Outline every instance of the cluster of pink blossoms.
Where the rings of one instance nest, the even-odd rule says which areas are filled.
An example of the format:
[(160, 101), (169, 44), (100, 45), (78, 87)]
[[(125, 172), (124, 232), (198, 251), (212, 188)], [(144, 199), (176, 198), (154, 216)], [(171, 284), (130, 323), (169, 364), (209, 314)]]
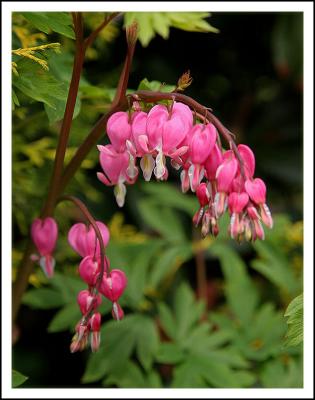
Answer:
[(176, 169), (182, 169), (180, 176), (182, 192), (190, 190), (196, 193), (201, 207), (193, 218), (195, 225), (201, 224), (202, 235), (206, 236), (209, 232), (216, 237), (219, 232), (218, 218), (228, 209), (230, 214), (229, 234), (238, 241), (264, 239), (264, 231), (261, 221), (268, 227), (272, 228), (273, 223), (270, 211), (266, 203), (266, 186), (260, 178), (254, 178), (255, 164), (254, 154), (248, 146), (241, 144), (237, 147), (239, 155), (237, 158), (232, 150), (222, 151), (216, 128), (212, 123), (194, 123), (193, 113), (187, 105), (174, 101), (170, 109), (160, 104), (153, 106), (148, 113), (140, 110), (138, 104), (134, 112), (117, 112), (110, 117), (107, 123), (107, 133), (111, 143), (105, 146), (98, 146), (100, 153), (100, 162), (103, 172), (97, 173), (98, 179), (106, 185), (115, 186), (114, 191), (118, 205), (123, 206), (126, 193), (126, 184), (134, 184), (138, 177), (139, 169), (136, 162), (139, 158), (144, 180), (150, 181), (153, 172), (157, 180), (167, 180), (168, 176), (166, 157), (169, 157), (171, 166)]
[[(99, 285), (98, 292), (95, 290), (99, 276), (101, 272), (101, 256), (100, 245), (93, 227), (82, 223), (78, 223), (72, 226), (68, 234), (68, 241), (71, 246), (82, 258), (78, 269), (81, 279), (88, 285), (88, 289), (80, 291), (77, 297), (77, 301), (83, 316), (83, 322), (81, 319), (76, 327), (76, 333), (70, 347), (72, 352), (82, 350), (87, 346), (89, 333), (90, 337), (91, 348), (93, 352), (98, 350), (100, 343), (101, 314), (97, 310), (102, 301), (101, 294), (113, 303), (112, 315), (115, 319), (119, 320), (123, 318), (124, 314), (122, 309), (118, 303), (118, 299), (122, 295), (127, 284), (127, 279), (123, 271), (116, 269), (109, 271), (109, 260), (105, 255), (105, 261), (106, 267)], [(109, 239), (109, 232), (107, 226), (100, 221), (96, 221), (103, 240), (104, 246), (107, 246)]]
[[(68, 241), (71, 246), (82, 258), (78, 270), (81, 279), (88, 285), (88, 289), (78, 292), (77, 301), (82, 314), (82, 318), (76, 326), (76, 333), (70, 346), (71, 352), (82, 350), (88, 345), (89, 335), (92, 352), (97, 351), (100, 345), (101, 314), (97, 310), (102, 302), (101, 294), (112, 302), (112, 315), (116, 320), (120, 320), (124, 317), (124, 313), (118, 301), (124, 291), (127, 284), (127, 279), (125, 273), (117, 268), (110, 271), (108, 258), (104, 256), (104, 270), (101, 277), (101, 252), (100, 245), (93, 227), (82, 223), (78, 223), (72, 226), (68, 234)], [(53, 276), (55, 262), (52, 254), (56, 244), (58, 236), (58, 229), (57, 224), (53, 218), (50, 217), (43, 219), (36, 218), (33, 222), (31, 229), (31, 233), (32, 239), (41, 257), (32, 254), (33, 261), (38, 260), (47, 277)], [(104, 246), (108, 244), (110, 235), (107, 226), (99, 221), (95, 221), (98, 227), (102, 237)]]

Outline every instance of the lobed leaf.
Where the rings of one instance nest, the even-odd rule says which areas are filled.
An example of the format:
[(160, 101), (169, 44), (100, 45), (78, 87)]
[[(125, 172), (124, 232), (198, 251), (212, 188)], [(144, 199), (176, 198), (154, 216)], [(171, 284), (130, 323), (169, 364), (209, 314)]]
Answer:
[(23, 12), (22, 15), (32, 24), (39, 30), (47, 34), (53, 31), (60, 34), (72, 39), (76, 38), (72, 26), (72, 19), (69, 13), (63, 12)]
[(36, 309), (49, 309), (58, 308), (62, 306), (66, 303), (65, 298), (61, 296), (59, 291), (49, 288), (35, 288), (37, 289), (32, 289), (26, 292), (23, 296), (22, 303)]
[(124, 14), (124, 25), (128, 26), (135, 21), (137, 21), (139, 28), (138, 36), (142, 46), (146, 47), (154, 37), (158, 34), (166, 40), (169, 36), (170, 29), (172, 27), (192, 32), (219, 32), (204, 19), (210, 16), (210, 13), (194, 12), (128, 12)]
[(258, 293), (252, 281), (248, 276), (246, 266), (243, 261), (236, 252), (226, 245), (215, 242), (210, 249), (210, 253), (217, 256), (220, 260), (222, 269), (225, 279), (225, 291), (229, 305), (233, 311), (235, 315), (244, 325), (248, 324), (258, 303), (259, 299)]
[(303, 341), (303, 293), (292, 300), (288, 306), (284, 315), (287, 319), (288, 329), (285, 338), (285, 346), (296, 346)]

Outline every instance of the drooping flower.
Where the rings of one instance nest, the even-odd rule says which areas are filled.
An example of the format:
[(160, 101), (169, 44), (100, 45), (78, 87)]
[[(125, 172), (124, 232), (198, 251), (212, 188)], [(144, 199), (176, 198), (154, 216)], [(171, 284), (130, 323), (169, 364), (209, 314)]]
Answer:
[(91, 331), (90, 335), (90, 339), (91, 347), (92, 352), (95, 352), (99, 350), (101, 337), (100, 338), (101, 319), (101, 315), (98, 311), (91, 316), (91, 317), (89, 321), (90, 331)]
[(109, 276), (104, 275), (102, 282), (100, 286), (100, 293), (101, 293), (112, 302), (116, 302), (120, 297), (123, 293), (127, 284), (127, 280), (126, 276), (124, 272), (118, 269), (114, 269), (110, 272)]
[(195, 226), (198, 226), (200, 221), (203, 216), (205, 209), (205, 207), (209, 205), (210, 195), (206, 183), (201, 183), (197, 188), (196, 193), (200, 206), (199, 210), (194, 214), (193, 221)]
[(238, 238), (242, 234), (244, 230), (244, 226), (241, 219), (241, 214), (245, 208), (248, 202), (249, 198), (248, 194), (245, 192), (239, 193), (233, 192), (229, 194), (228, 201), (229, 210), (231, 214), (230, 225), (230, 234), (233, 239)]
[(155, 152), (154, 148), (151, 148), (147, 134), (147, 122), (148, 114), (144, 112), (140, 111), (135, 116), (132, 121), (132, 133), (131, 137), (132, 141), (127, 141), (127, 146), (131, 155), (134, 159), (137, 157), (141, 158), (140, 165), (143, 172), (143, 176), (146, 181), (150, 181), (155, 164), (153, 156)]
[[(98, 240), (94, 229), (92, 225), (87, 226), (86, 224), (82, 223), (76, 223), (70, 228), (68, 235), (68, 241), (71, 246), (81, 257), (94, 256), (98, 258), (100, 257), (100, 245)], [(105, 248), (109, 241), (110, 235), (109, 231), (106, 225), (100, 221), (95, 221), (98, 227), (102, 237)]]
[(227, 194), (230, 192), (231, 184), (236, 174), (238, 166), (238, 162), (233, 155), (232, 157), (224, 159), (222, 163), (218, 168), (216, 173), (217, 187), (217, 191), (214, 202), (215, 204), (215, 212), (218, 217), (222, 215), (226, 209), (227, 203)]
[(94, 295), (88, 290), (83, 290), (81, 291), (80, 291), (77, 297), (77, 301), (80, 308), (82, 314), (85, 315), (90, 308), (90, 307), (95, 310), (102, 302), (102, 300), (101, 295)]
[(216, 177), (216, 172), (222, 161), (223, 160), (222, 153), (217, 144), (215, 143), (213, 148), (209, 155), (205, 161), (204, 165), (207, 179), (210, 181), (215, 181)]
[(115, 113), (108, 119), (106, 128), (108, 136), (115, 151), (120, 153), (126, 151), (126, 141), (130, 138), (131, 132), (131, 128), (129, 113), (120, 111)]
[(190, 108), (180, 103), (174, 102), (170, 112), (165, 105), (157, 105), (152, 108), (148, 114), (146, 127), (148, 140), (151, 149), (155, 149), (157, 153), (155, 163), (154, 173), (157, 179), (165, 179), (165, 173), (167, 175), (165, 155), (175, 159), (176, 159), (187, 151), (188, 147), (184, 145), (181, 145), (192, 126), (192, 114)]
[(266, 186), (264, 182), (260, 178), (256, 178), (252, 180), (248, 179), (245, 183), (245, 187), (246, 191), (253, 202), (259, 206), (260, 212), (261, 217), (264, 223), (267, 227), (272, 228), (273, 226), (273, 220), (269, 209), (266, 203)]
[(203, 165), (210, 154), (215, 144), (216, 138), (216, 130), (214, 126), (210, 123), (205, 125), (203, 124), (196, 124), (192, 129), (190, 134), (191, 138), (189, 146), (190, 150), (190, 155), (191, 165), (189, 169), (190, 182), (191, 190), (194, 192), (197, 188), (204, 174), (204, 167)]
[(104, 146), (99, 145), (98, 148), (100, 152), (100, 163), (104, 172), (105, 173), (98, 172), (97, 175), (98, 179), (103, 183), (108, 186), (115, 186), (114, 192), (118, 206), (122, 207), (124, 204), (126, 192), (125, 182), (129, 183), (133, 183), (136, 178), (135, 176), (132, 180), (127, 174), (127, 170), (129, 166), (129, 155), (127, 151), (120, 153), (116, 152), (112, 145), (108, 145)]
[(34, 243), (40, 255), (39, 263), (46, 276), (50, 278), (53, 276), (55, 264), (55, 261), (52, 255), (57, 241), (58, 235), (58, 227), (56, 221), (52, 217), (48, 217), (43, 219), (38, 218), (33, 221), (31, 228), (31, 236)]

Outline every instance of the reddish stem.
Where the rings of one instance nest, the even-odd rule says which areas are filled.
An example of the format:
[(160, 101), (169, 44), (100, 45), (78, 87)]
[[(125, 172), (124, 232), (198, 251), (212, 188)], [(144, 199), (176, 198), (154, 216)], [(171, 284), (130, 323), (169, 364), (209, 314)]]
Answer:
[[(57, 204), (63, 201), (70, 201), (76, 205), (89, 223), (91, 224), (94, 230), (98, 240), (100, 244), (100, 262), (101, 266), (100, 273), (98, 276), (95, 286), (96, 290), (98, 291), (103, 278), (104, 272), (109, 273), (109, 268), (105, 254), (105, 247), (103, 239), (100, 231), (97, 225), (96, 221), (87, 208), (83, 202), (77, 198), (73, 196), (68, 195), (64, 195), (58, 198)], [(106, 272), (104, 267), (106, 263)]]
[[(49, 188), (49, 192), (41, 213), (42, 217), (52, 215), (57, 198), (62, 192), (79, 167), (86, 156), (99, 138), (106, 124), (107, 120), (111, 114), (117, 111), (127, 109), (128, 105), (125, 94), (127, 87), (132, 59), (136, 41), (131, 42), (127, 40), (128, 45), (128, 49), (124, 67), (122, 72), (120, 78), (115, 98), (108, 113), (101, 118), (92, 129), (90, 133), (78, 150), (62, 175), (64, 157), (67, 145), (78, 89), (80, 77), (82, 70), (86, 47), (91, 44), (97, 35), (117, 14), (113, 15), (105, 24), (104, 22), (93, 32), (84, 46), (83, 35), (83, 29), (82, 14), (74, 12), (72, 14), (74, 29), (76, 36), (76, 51), (72, 77), (69, 88), (69, 92), (56, 153), (52, 176)], [(27, 287), (30, 276), (33, 270), (33, 266), (34, 262), (30, 259), (31, 254), (36, 250), (34, 245), (29, 238), (22, 260), (19, 267), (16, 279), (13, 286), (12, 305), (12, 321), (15, 321), (21, 302), (23, 294)]]

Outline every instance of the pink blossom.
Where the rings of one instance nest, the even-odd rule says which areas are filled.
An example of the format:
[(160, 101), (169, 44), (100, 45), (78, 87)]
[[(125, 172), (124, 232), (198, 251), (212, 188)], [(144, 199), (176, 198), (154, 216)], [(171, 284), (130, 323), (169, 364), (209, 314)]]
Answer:
[(257, 204), (261, 204), (265, 203), (266, 199), (266, 188), (265, 183), (259, 178), (258, 178), (251, 180), (249, 179), (245, 181), (245, 188), (252, 201), (253, 201)]
[(98, 259), (93, 259), (95, 258), (91, 256), (88, 256), (84, 257), (79, 266), (79, 273), (81, 278), (90, 286), (94, 286), (96, 283), (97, 278), (98, 274), (100, 271), (100, 260)]
[(231, 213), (241, 213), (247, 205), (249, 198), (248, 194), (244, 192), (240, 193), (233, 192), (229, 194), (228, 203), (229, 209)]
[(211, 180), (215, 180), (216, 176), (216, 172), (223, 159), (222, 157), (222, 153), (217, 144), (215, 143), (213, 148), (209, 155), (205, 161), (204, 165), (206, 173), (207, 178), (210, 182)]
[(116, 302), (123, 293), (127, 284), (127, 280), (126, 276), (124, 272), (118, 269), (114, 269), (110, 272), (110, 276), (106, 276), (104, 275), (100, 288), (100, 292), (112, 302)]
[(85, 315), (91, 307), (95, 309), (101, 304), (102, 300), (101, 296), (99, 294), (95, 296), (91, 294), (89, 290), (84, 290), (80, 291), (77, 297), (77, 301), (81, 311), (83, 315)]
[(254, 174), (255, 170), (255, 157), (252, 151), (247, 145), (241, 144), (237, 146), (238, 148), (239, 153), (243, 161), (245, 173), (247, 178), (252, 178)]
[(90, 328), (91, 332), (90, 337), (91, 348), (92, 352), (95, 352), (99, 350), (101, 336), (100, 338), (101, 318), (101, 314), (98, 312), (92, 315), (89, 321)]
[(126, 112), (116, 112), (108, 119), (106, 128), (108, 136), (110, 140), (112, 145), (117, 152), (124, 152), (126, 149), (126, 141), (130, 138), (131, 132), (131, 126), (129, 122), (129, 114)]
[(39, 264), (48, 278), (52, 277), (54, 272), (55, 261), (52, 255), (57, 241), (58, 235), (58, 227), (56, 221), (52, 217), (48, 217), (43, 219), (38, 218), (33, 221), (31, 228), (31, 236), (34, 243), (40, 255)]
[(231, 185), (237, 171), (238, 165), (237, 161), (233, 156), (230, 158), (225, 158), (222, 163), (218, 168), (216, 173), (217, 185), (217, 189), (218, 191), (215, 196), (215, 210), (217, 217), (221, 216), (224, 212), (226, 208), (227, 204), (227, 193), (230, 191)]
[(200, 206), (203, 207), (209, 204), (210, 196), (206, 183), (200, 183), (196, 190), (196, 193)]
[(259, 178), (257, 178), (252, 180), (248, 179), (245, 183), (245, 188), (251, 199), (255, 203), (259, 206), (261, 217), (264, 223), (267, 227), (272, 228), (273, 226), (273, 220), (269, 209), (266, 203), (266, 186), (264, 182)]
[(232, 239), (239, 238), (243, 234), (244, 230), (244, 225), (241, 218), (241, 214), (246, 206), (249, 200), (248, 194), (244, 192), (240, 193), (233, 192), (229, 194), (228, 203), (229, 209), (231, 214), (230, 225), (229, 229)]
[(216, 130), (214, 126), (210, 123), (206, 125), (202, 124), (197, 124), (192, 128), (190, 133), (191, 139), (189, 146), (190, 150), (190, 159), (192, 164), (189, 170), (189, 173), (191, 177), (191, 190), (195, 191), (202, 178), (204, 173), (204, 169), (203, 165), (207, 158), (210, 154), (214, 146), (216, 139)]
[[(100, 245), (92, 225), (87, 226), (83, 223), (76, 223), (70, 228), (68, 235), (68, 241), (71, 246), (81, 257), (92, 256), (100, 257)], [(102, 237), (104, 245), (105, 247), (108, 244), (110, 235), (109, 231), (106, 225), (100, 221), (95, 221), (98, 227)]]
[(130, 157), (127, 151), (120, 153), (116, 152), (112, 145), (108, 145), (106, 146), (98, 146), (100, 153), (100, 163), (104, 172), (105, 173), (98, 172), (97, 175), (98, 179), (103, 183), (108, 186), (115, 185), (114, 192), (116, 199), (117, 203), (121, 208), (124, 204), (126, 192), (126, 188), (124, 182), (130, 183), (134, 183), (138, 173), (131, 179), (127, 174), (127, 170), (129, 166)]
[(147, 134), (149, 142), (151, 148), (156, 150), (157, 154), (155, 164), (154, 173), (157, 179), (165, 178), (166, 168), (165, 154), (169, 156), (176, 159), (186, 152), (189, 148), (186, 146), (178, 146), (183, 142), (191, 127), (192, 121), (191, 111), (187, 106), (185, 107), (174, 102), (171, 113), (165, 105), (156, 105), (149, 112), (147, 120)]

